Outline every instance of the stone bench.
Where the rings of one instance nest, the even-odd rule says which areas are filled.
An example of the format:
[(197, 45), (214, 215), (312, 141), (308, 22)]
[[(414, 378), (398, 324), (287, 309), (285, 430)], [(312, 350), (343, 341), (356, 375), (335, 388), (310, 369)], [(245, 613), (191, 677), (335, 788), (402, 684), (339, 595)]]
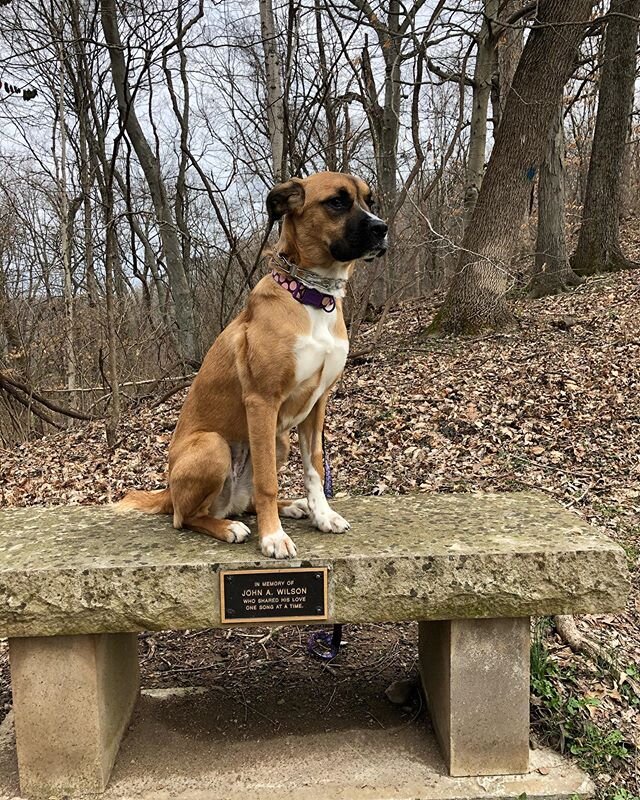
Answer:
[(335, 502), (335, 508), (352, 522), (352, 529), (342, 537), (312, 531), (306, 521), (284, 521), (298, 544), (299, 559), (287, 563), (263, 559), (254, 536), (244, 545), (226, 545), (192, 532), (176, 532), (165, 518), (136, 514), (118, 515), (106, 507), (31, 508), (0, 511), (0, 636), (9, 638), (18, 763), (23, 794), (104, 790), (139, 691), (136, 633), (144, 630), (221, 628), (219, 571), (259, 568), (328, 567), (328, 622), (363, 623), (418, 620), (419, 624), (419, 665), (433, 723), (450, 775), (518, 774), (527, 771), (529, 752), (529, 636), (531, 615), (611, 612), (623, 608), (629, 585), (623, 549), (558, 505), (537, 494), (465, 495), (350, 498)]

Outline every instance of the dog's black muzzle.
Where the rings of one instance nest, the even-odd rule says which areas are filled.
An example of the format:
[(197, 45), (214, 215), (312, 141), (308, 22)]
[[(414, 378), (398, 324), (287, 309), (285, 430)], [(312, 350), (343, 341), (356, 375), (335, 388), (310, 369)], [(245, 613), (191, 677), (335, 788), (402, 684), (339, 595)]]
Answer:
[(388, 244), (387, 238), (388, 226), (384, 221), (369, 212), (361, 210), (356, 214), (352, 214), (347, 221), (344, 238), (333, 243), (330, 249), (332, 255), (336, 260), (346, 262), (361, 258), (370, 261), (386, 252)]

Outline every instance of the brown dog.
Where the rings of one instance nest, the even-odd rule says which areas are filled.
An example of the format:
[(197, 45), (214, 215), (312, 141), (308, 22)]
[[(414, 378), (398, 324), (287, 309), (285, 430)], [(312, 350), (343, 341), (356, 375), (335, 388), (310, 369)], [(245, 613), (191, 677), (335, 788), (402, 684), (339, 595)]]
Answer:
[[(265, 556), (284, 558), (296, 556), (296, 546), (282, 528), (279, 515), (298, 518), (307, 515), (321, 531), (342, 533), (350, 524), (330, 508), (323, 492), (322, 430), (329, 391), (341, 374), (349, 351), (341, 299), (356, 258), (370, 259), (385, 252), (387, 225), (371, 212), (372, 194), (363, 180), (344, 174), (325, 172), (303, 179), (295, 178), (275, 187), (266, 198), (270, 220), (284, 219), (281, 235), (271, 255), (272, 273), (262, 278), (250, 295), (247, 306), (218, 337), (206, 356), (184, 404), (169, 449), (169, 487), (158, 492), (130, 492), (118, 506), (154, 513), (172, 513), (174, 528), (186, 527), (228, 542), (242, 542), (250, 535), (248, 526), (227, 517), (256, 510), (261, 548)], [(289, 430), (298, 426), (307, 500), (278, 501), (277, 469), (287, 460), (289, 446)]]

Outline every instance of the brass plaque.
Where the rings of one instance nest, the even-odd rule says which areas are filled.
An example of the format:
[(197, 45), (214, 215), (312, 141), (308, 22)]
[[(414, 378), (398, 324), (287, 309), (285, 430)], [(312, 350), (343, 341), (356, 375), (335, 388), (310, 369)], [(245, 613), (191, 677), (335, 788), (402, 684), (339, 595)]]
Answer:
[(221, 623), (297, 622), (310, 621), (326, 621), (328, 614), (327, 592), (328, 582), (328, 568), (324, 567), (300, 568), (237, 570), (225, 570), (220, 572)]

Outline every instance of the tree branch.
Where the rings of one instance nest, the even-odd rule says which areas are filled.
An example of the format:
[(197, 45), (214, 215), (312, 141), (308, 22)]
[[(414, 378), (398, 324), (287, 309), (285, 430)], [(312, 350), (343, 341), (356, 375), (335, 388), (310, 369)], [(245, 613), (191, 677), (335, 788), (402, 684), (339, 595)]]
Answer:
[(60, 405), (44, 397), (27, 385), (0, 372), (0, 383), (7, 391), (9, 386), (26, 394), (30, 399), (34, 400), (49, 409), (65, 416), (85, 421), (94, 421), (99, 418)]

